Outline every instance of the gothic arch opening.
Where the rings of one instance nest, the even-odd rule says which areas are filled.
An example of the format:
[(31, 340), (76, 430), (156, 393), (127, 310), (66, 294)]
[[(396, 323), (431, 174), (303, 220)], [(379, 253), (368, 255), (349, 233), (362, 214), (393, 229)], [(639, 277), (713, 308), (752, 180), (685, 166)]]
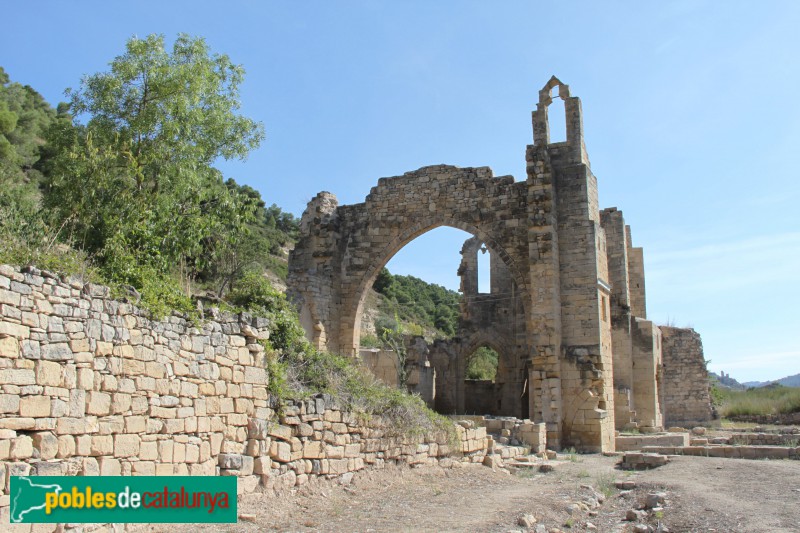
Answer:
[(487, 253), (490, 251), (484, 246), (480, 250), (477, 256), (478, 262), (478, 291), (485, 294), (491, 292), (491, 254)]
[[(416, 224), (389, 243), (379, 252), (371, 256), (369, 265), (358, 286), (356, 293), (359, 297), (350, 304), (355, 306), (349, 314), (345, 308), (346, 321), (345, 326), (350, 325), (344, 332), (346, 346), (353, 346), (355, 352), (361, 344), (361, 325), (365, 304), (369, 291), (383, 268), (389, 263), (396, 254), (417, 238), (441, 227), (455, 228), (475, 237), (467, 240), (478, 239), (491, 255), (496, 265), (502, 263), (508, 273), (507, 277), (513, 280), (515, 290), (514, 299), (523, 309), (524, 315), (524, 299), (517, 287), (524, 286), (521, 276), (515, 276), (516, 266), (511, 259), (510, 255), (482, 230), (468, 223), (456, 220), (436, 217), (430, 221)], [(462, 284), (463, 298), (469, 299), (473, 296), (465, 292)]]
[(413, 239), (392, 256), (381, 270), (372, 286), (367, 288), (359, 324), (361, 331), (359, 348), (374, 344), (373, 336), (381, 337), (381, 332), (398, 321), (404, 325), (404, 333), (412, 335), (420, 335), (431, 341), (436, 338), (452, 338), (456, 333), (461, 298), (457, 273), (461, 243), (471, 235), (461, 230), (441, 225)]
[(497, 376), (500, 354), (494, 349), (486, 344), (478, 348), (466, 357), (466, 373), (465, 380), (484, 381), (494, 383)]
[[(392, 377), (399, 360), (407, 367), (408, 389), (418, 393), (436, 409), (445, 413), (474, 413), (515, 416), (528, 412), (527, 406), (522, 407), (529, 355), (522, 284), (514, 275), (514, 265), (506, 251), (477, 227), (450, 219), (445, 225), (440, 220), (430, 221), (428, 227), (416, 225), (385, 246), (385, 254), (374, 254), (359, 291), (358, 307), (349, 331), (360, 356), (375, 373)], [(456, 314), (457, 324), (451, 335), (440, 334), (435, 341), (429, 333), (427, 341), (418, 336), (431, 332), (406, 327), (390, 331), (378, 323), (373, 331), (369, 327), (369, 312), (365, 324), (364, 311), (367, 298), (374, 297), (369, 288), (385, 284), (386, 272), (384, 268), (407, 246), (419, 238), (444, 226), (462, 230), (448, 234), (466, 239), (460, 247), (461, 263), (453, 261), (449, 268), (460, 280)], [(466, 379), (469, 365), (481, 348), (490, 348), (495, 355), (491, 375), (475, 376), (489, 379)], [(390, 290), (383, 292), (397, 300), (390, 303), (397, 306), (398, 314), (410, 318), (414, 313), (404, 313), (421, 302), (413, 302), (411, 297)], [(488, 257), (491, 282), (485, 293), (478, 291), (478, 255)], [(369, 339), (380, 338), (379, 346), (373, 347), (362, 341), (362, 329)]]

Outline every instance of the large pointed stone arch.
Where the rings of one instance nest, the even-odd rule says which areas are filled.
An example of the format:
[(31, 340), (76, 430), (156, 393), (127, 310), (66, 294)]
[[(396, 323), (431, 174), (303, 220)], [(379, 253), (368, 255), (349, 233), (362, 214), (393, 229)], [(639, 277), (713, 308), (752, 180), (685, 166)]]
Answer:
[(343, 328), (340, 333), (344, 342), (343, 351), (348, 351), (351, 345), (358, 347), (359, 332), (357, 327), (350, 328), (350, 324), (360, 324), (364, 301), (378, 274), (397, 252), (418, 237), (439, 227), (448, 227), (460, 229), (484, 241), (487, 247), (502, 260), (510, 272), (520, 291), (520, 300), (524, 302), (527, 296), (527, 286), (528, 280), (512, 255), (507, 252), (500, 243), (490, 238), (482, 224), (443, 216), (437, 213), (421, 221), (412, 223), (409, 228), (402, 231), (382, 249), (371, 255), (371, 263), (349, 294), (360, 295), (359, 299), (348, 299), (343, 302), (343, 318), (340, 322)]

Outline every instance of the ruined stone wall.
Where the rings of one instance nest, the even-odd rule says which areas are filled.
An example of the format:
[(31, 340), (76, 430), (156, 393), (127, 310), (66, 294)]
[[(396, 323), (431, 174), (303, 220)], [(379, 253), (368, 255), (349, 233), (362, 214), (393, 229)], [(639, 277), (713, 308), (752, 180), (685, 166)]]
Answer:
[(606, 253), (611, 289), (610, 299), (608, 305), (610, 314), (613, 356), (615, 427), (621, 429), (635, 421), (635, 413), (632, 401), (633, 381), (632, 342), (631, 334), (630, 286), (627, 251), (628, 243), (622, 212), (613, 207), (601, 211), (601, 221), (606, 237)]
[[(553, 198), (558, 246), (558, 265), (560, 331), (559, 348), (560, 399), (556, 404), (560, 412), (562, 440), (584, 450), (598, 451), (612, 449), (614, 428), (611, 335), (610, 323), (602, 320), (602, 299), (608, 288), (608, 269), (605, 251), (605, 236), (599, 216), (597, 179), (591, 171), (583, 139), (583, 128), (580, 99), (570, 96), (569, 87), (553, 77), (541, 92), (534, 118), (534, 145), (544, 146), (547, 155), (529, 150), (530, 155), (549, 164), (554, 184), (550, 192)], [(564, 100), (567, 125), (567, 142), (549, 144), (549, 139), (537, 134), (547, 127), (547, 108), (552, 99), (550, 91), (558, 86), (558, 96)]]
[(367, 293), (381, 269), (395, 253), (418, 236), (439, 226), (456, 227), (477, 236), (506, 264), (516, 280), (521, 295), (527, 294), (529, 280), (523, 275), (527, 252), (527, 229), (514, 221), (525, 217), (525, 187), (509, 176), (495, 177), (488, 167), (470, 168), (436, 165), (391, 178), (381, 178), (362, 204), (338, 206), (332, 194), (322, 192), (310, 202), (301, 219), (301, 238), (290, 255), (288, 293), (301, 310), (301, 318), (308, 335), (317, 345), (339, 353), (355, 354), (359, 345), (360, 333), (359, 323)]
[[(460, 328), (458, 341), (431, 347), (431, 360), (436, 371), (436, 407), (444, 412), (463, 411), (466, 405), (462, 351), (467, 354), (484, 343), (504, 355), (494, 384), (500, 413), (526, 417), (546, 425), (548, 443), (555, 449), (571, 445), (583, 451), (612, 451), (615, 423), (615, 396), (626, 400), (619, 409), (619, 428), (636, 419), (638, 401), (648, 424), (658, 425), (661, 407), (652, 403), (659, 398), (657, 347), (639, 351), (643, 381), (636, 383), (632, 332), (634, 318), (646, 319), (643, 249), (632, 247), (629, 229), (616, 209), (599, 211), (598, 180), (592, 172), (584, 140), (581, 103), (560, 80), (553, 76), (540, 91), (536, 109), (532, 114), (533, 144), (526, 147), (526, 180), (517, 183), (512, 176), (494, 177), (489, 167), (461, 168), (445, 165), (430, 166), (390, 178), (381, 178), (362, 204), (339, 206), (331, 193), (322, 192), (310, 201), (301, 221), (301, 236), (289, 259), (288, 293), (298, 307), (306, 332), (315, 345), (350, 355), (358, 350), (364, 298), (380, 270), (405, 244), (439, 225), (458, 228), (471, 234), (461, 266), (464, 328)], [(476, 249), (485, 246), (492, 257), (491, 273), (500, 275), (487, 296), (478, 292)], [(566, 142), (550, 143), (548, 109), (555, 97), (564, 100)], [(510, 290), (516, 303), (498, 297)], [(613, 372), (621, 370), (616, 384)]]
[(639, 426), (654, 428), (663, 428), (663, 409), (660, 388), (660, 383), (662, 379), (662, 342), (660, 329), (650, 321), (644, 319), (636, 318), (633, 324), (633, 404), (635, 408), (637, 421)]
[(663, 363), (663, 398), (666, 425), (687, 427), (708, 423), (712, 418), (709, 380), (700, 335), (692, 329), (661, 326)]
[(196, 326), (177, 316), (154, 322), (133, 305), (109, 299), (109, 288), (60, 279), (50, 273), (0, 266), (0, 507), (0, 515), (7, 512), (9, 475), (237, 475), (241, 492), (264, 487), (301, 485), (313, 476), (334, 476), (389, 462), (433, 464), (455, 452), (466, 451), (480, 461), (487, 442), (461, 429), (462, 450), (452, 450), (445, 435), (433, 435), (411, 440), (392, 434), (380, 417), (360, 418), (339, 408), (330, 398), (320, 397), (286, 406), (279, 415), (273, 408), (267, 386), (269, 381), (264, 362), (266, 355), (258, 340), (267, 336), (266, 321), (246, 315), (221, 315)]
[(630, 287), (630, 302), (631, 314), (636, 317), (643, 318), (647, 318), (646, 308), (644, 267), (643, 250), (641, 247), (632, 247), (631, 232), (630, 226), (626, 226), (627, 242), (627, 251)]
[[(462, 259), (458, 271), (461, 281), (462, 296), (458, 326), (454, 346), (465, 368), (474, 351), (486, 345), (498, 353), (498, 367), (493, 384), (479, 384), (463, 382), (466, 376), (448, 375), (448, 386), (463, 388), (464, 406), (459, 408), (459, 412), (514, 416), (528, 416), (528, 401), (523, 405), (523, 390), (528, 377), (526, 370), (529, 364), (529, 354), (526, 331), (526, 317), (522, 299), (512, 275), (507, 266), (476, 237), (466, 240), (461, 250)], [(478, 292), (478, 263), (477, 258), (479, 253), (488, 253), (490, 257), (490, 293)]]
[(363, 364), (371, 373), (375, 377), (383, 383), (391, 387), (399, 387), (399, 361), (395, 353), (389, 350), (369, 349), (362, 348), (359, 352), (359, 357)]

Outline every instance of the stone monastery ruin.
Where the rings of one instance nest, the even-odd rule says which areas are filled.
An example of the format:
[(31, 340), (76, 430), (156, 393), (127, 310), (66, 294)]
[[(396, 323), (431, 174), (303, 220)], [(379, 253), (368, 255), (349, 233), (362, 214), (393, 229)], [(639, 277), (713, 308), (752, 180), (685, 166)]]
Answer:
[[(357, 356), (359, 352), (361, 319), (366, 296), (380, 270), (401, 248), (420, 235), (441, 225), (458, 228), (475, 236), (464, 243), (459, 271), (463, 296), (457, 337), (427, 345), (422, 338), (408, 339), (409, 386), (439, 412), (490, 414), (517, 417), (544, 424), (548, 448), (572, 446), (585, 451), (613, 451), (615, 430), (634, 424), (642, 429), (703, 423), (711, 419), (708, 384), (700, 337), (693, 330), (657, 326), (647, 319), (642, 249), (632, 245), (630, 228), (617, 208), (599, 209), (597, 178), (592, 174), (584, 140), (580, 99), (571, 95), (568, 87), (553, 76), (539, 93), (539, 102), (533, 114), (533, 144), (526, 147), (527, 179), (517, 183), (512, 176), (494, 177), (489, 167), (465, 168), (443, 165), (426, 167), (393, 178), (381, 178), (363, 203), (339, 206), (335, 196), (323, 191), (310, 201), (301, 221), (301, 237), (289, 259), (289, 294), (299, 306), (302, 325), (316, 347)], [(468, 356), (484, 345), (501, 354), (495, 382), (464, 380)], [(563, 100), (566, 114), (566, 142), (550, 143), (548, 108), (554, 96)], [(478, 293), (477, 254), (484, 249), (491, 255), (491, 292)]]

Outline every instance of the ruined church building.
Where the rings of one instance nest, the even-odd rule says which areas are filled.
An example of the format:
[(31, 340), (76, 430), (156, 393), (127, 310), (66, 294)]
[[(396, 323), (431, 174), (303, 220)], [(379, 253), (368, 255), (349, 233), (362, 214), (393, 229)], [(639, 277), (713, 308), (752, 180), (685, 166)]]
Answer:
[[(692, 330), (657, 326), (647, 319), (642, 248), (633, 247), (630, 228), (617, 208), (598, 209), (598, 182), (591, 170), (584, 139), (581, 102), (554, 76), (539, 93), (539, 102), (533, 114), (533, 144), (526, 147), (527, 180), (516, 182), (512, 176), (494, 177), (489, 167), (465, 168), (444, 165), (430, 166), (393, 178), (381, 178), (363, 203), (339, 206), (335, 196), (323, 191), (311, 200), (301, 219), (301, 237), (289, 259), (289, 295), (299, 307), (301, 322), (316, 348), (358, 356), (364, 300), (379, 272), (397, 252), (416, 237), (442, 225), (458, 228), (474, 236), (464, 244), (459, 272), (463, 296), (457, 336), (429, 344), (418, 338), (408, 342), (409, 387), (441, 413), (508, 415), (546, 424), (548, 448), (572, 447), (584, 451), (613, 451), (615, 430), (625, 427), (658, 428), (707, 422), (711, 417), (708, 386), (700, 336)], [(488, 382), (464, 379), (469, 356), (484, 345), (500, 354), (496, 380)], [(566, 114), (566, 141), (550, 143), (548, 108), (555, 97), (563, 100)], [(478, 292), (477, 255), (484, 249), (490, 254), (491, 292)]]

